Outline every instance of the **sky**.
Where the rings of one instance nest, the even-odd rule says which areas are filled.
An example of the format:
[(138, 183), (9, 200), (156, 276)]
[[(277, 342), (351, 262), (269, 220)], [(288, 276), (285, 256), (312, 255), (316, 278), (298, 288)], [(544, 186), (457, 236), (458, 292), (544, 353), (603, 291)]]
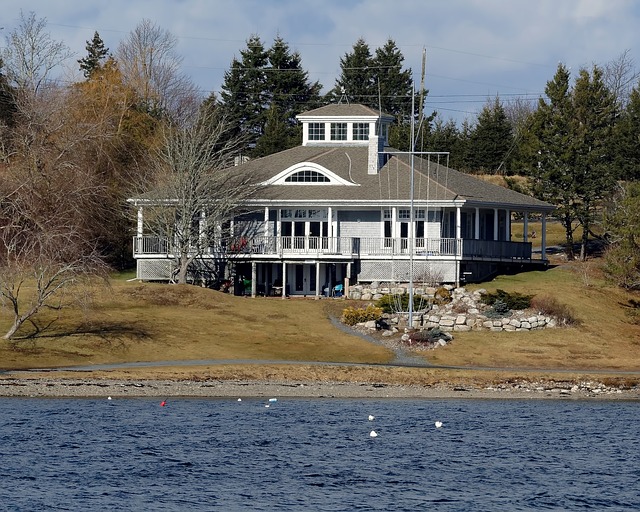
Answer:
[(278, 35), (299, 53), (310, 80), (321, 82), (324, 94), (333, 87), (340, 70), (340, 58), (350, 52), (358, 39), (363, 38), (373, 53), (389, 39), (393, 40), (404, 56), (406, 69), (411, 68), (417, 89), (421, 78), (423, 50), (426, 54), (425, 85), (428, 90), (426, 112), (436, 110), (444, 120), (474, 121), (483, 105), (497, 96), (504, 102), (519, 98), (535, 102), (544, 92), (546, 83), (552, 79), (559, 63), (566, 65), (574, 78), (580, 69), (612, 62), (625, 52), (640, 67), (640, 3), (635, 0), (107, 0), (0, 0), (0, 47), (6, 46), (6, 38), (18, 25), (21, 10), (46, 20), (46, 28), (52, 38), (65, 43), (74, 54), (58, 72), (60, 77), (82, 79), (76, 60), (86, 56), (85, 46), (96, 30), (112, 52), (142, 20), (148, 19), (177, 38), (176, 52), (182, 57), (182, 71), (206, 94), (219, 91), (233, 58), (239, 58), (249, 36), (258, 35), (268, 49)]

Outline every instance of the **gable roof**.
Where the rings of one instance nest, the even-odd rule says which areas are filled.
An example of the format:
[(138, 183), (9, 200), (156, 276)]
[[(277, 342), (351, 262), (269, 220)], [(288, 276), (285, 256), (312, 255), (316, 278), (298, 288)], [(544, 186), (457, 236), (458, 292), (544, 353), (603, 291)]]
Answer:
[[(403, 203), (408, 205), (411, 198), (411, 167), (409, 155), (388, 154), (387, 161), (377, 174), (368, 174), (368, 147), (326, 147), (300, 146), (248, 162), (237, 167), (237, 172), (249, 173), (258, 183), (264, 183), (291, 167), (304, 162), (314, 163), (313, 168), (324, 168), (355, 186), (327, 184), (312, 186), (302, 183), (289, 183), (285, 185), (268, 185), (257, 191), (253, 201), (257, 203), (304, 204), (326, 204), (350, 206), (357, 205), (375, 207)], [(437, 203), (464, 203), (468, 206), (492, 208), (497, 207), (528, 211), (550, 211), (554, 209), (553, 205), (524, 194), (487, 182), (447, 167), (425, 158), (414, 157), (414, 204), (418, 206), (433, 206)]]

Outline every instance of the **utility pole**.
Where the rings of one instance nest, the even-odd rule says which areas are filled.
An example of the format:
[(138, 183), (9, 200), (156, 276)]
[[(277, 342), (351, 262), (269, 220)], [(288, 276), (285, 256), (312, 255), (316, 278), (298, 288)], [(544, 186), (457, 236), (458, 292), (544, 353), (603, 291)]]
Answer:
[(424, 102), (425, 90), (424, 83), (425, 85), (426, 63), (426, 48), (423, 46), (422, 61), (421, 77), (420, 88), (419, 117), (418, 122), (418, 126), (421, 127), (423, 119), (424, 107)]

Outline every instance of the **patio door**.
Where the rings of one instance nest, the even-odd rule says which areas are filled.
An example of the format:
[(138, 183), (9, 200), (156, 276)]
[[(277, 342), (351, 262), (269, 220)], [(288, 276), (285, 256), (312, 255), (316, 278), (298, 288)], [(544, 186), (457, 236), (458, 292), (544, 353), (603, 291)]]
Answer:
[(310, 221), (309, 224), (309, 249), (312, 250), (328, 249), (328, 222), (322, 222)]
[(400, 222), (400, 236), (401, 252), (406, 253), (408, 250), (408, 244), (410, 235), (409, 231), (410, 224), (407, 222)]
[(290, 271), (289, 276), (291, 283), (291, 288), (296, 295), (314, 295), (316, 290), (316, 280), (315, 265), (305, 264), (294, 264), (289, 266)]

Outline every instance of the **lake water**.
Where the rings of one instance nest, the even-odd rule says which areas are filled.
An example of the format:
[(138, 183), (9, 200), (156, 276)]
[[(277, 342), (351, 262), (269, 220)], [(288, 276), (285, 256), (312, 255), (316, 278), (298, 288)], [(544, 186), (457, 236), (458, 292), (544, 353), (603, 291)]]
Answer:
[(280, 399), (272, 403), (264, 399), (170, 399), (164, 407), (155, 399), (28, 399), (0, 398), (0, 509), (12, 511), (58, 510), (107, 511), (373, 511), (397, 511), (640, 510), (640, 403), (543, 400), (407, 400)]

